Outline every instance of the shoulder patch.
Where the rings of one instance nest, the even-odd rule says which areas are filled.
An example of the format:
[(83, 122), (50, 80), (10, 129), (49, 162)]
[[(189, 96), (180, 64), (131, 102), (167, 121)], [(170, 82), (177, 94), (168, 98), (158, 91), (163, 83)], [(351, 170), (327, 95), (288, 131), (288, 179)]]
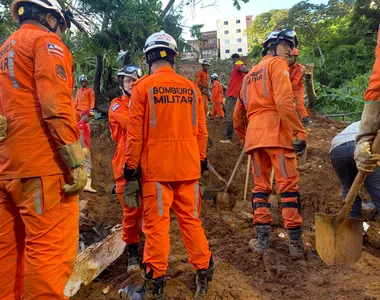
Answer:
[(63, 49), (59, 46), (55, 44), (51, 43), (47, 43), (48, 54), (53, 55), (60, 56), (58, 57), (64, 58), (64, 54)]
[(56, 75), (59, 79), (65, 82), (67, 81), (67, 76), (64, 68), (61, 64), (57, 64), (56, 66), (55, 64), (55, 69)]
[(116, 111), (120, 106), (121, 105), (117, 102), (113, 104), (111, 108), (113, 110), (111, 111)]

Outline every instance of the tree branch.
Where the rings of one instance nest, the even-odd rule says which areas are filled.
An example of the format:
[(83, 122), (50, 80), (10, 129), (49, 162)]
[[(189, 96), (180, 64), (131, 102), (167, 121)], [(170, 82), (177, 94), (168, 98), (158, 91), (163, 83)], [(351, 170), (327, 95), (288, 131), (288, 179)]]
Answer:
[(168, 4), (166, 6), (162, 12), (160, 16), (160, 20), (164, 21), (165, 18), (167, 14), (174, 4), (175, 0), (169, 0)]

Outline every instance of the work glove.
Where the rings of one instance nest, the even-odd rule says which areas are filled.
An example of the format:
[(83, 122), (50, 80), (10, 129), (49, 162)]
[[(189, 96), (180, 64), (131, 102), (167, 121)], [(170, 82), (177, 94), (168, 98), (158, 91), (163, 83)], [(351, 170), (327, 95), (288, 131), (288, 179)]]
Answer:
[(73, 196), (80, 194), (86, 186), (88, 178), (84, 163), (77, 167), (78, 168), (70, 169), (71, 180), (69, 185), (66, 183), (63, 187), (63, 189), (68, 195)]
[(201, 174), (204, 174), (202, 173), (208, 170), (208, 160), (206, 157), (205, 159), (200, 161), (201, 169)]
[(128, 165), (124, 165), (124, 178), (128, 181), (135, 181), (140, 179), (141, 177), (141, 167), (139, 166), (138, 165), (137, 169), (130, 169), (126, 166)]
[(379, 164), (380, 158), (380, 154), (372, 154), (371, 151), (371, 143), (367, 141), (361, 143), (356, 145), (354, 156), (356, 163), (358, 169), (365, 172), (372, 172)]
[(140, 206), (140, 201), (141, 191), (140, 186), (138, 180), (134, 180), (136, 181), (128, 181), (125, 186), (124, 189), (123, 200), (125, 205), (129, 208), (135, 208)]
[(304, 153), (306, 146), (306, 141), (301, 139), (295, 139), (293, 142), (293, 148), (296, 154), (298, 155), (302, 155)]
[(310, 121), (308, 117), (305, 117), (302, 119), (302, 123), (304, 127), (308, 127), (310, 125)]
[(0, 114), (0, 142), (3, 142), (5, 140), (7, 133), (7, 120), (4, 116)]
[(89, 151), (87, 147), (83, 147), (82, 149), (85, 157), (88, 157), (89, 155)]
[(77, 195), (82, 192), (87, 183), (87, 175), (84, 164), (85, 159), (83, 151), (80, 143), (81, 142), (77, 141), (57, 148), (65, 165), (70, 171), (71, 178), (69, 183), (67, 183), (62, 187), (66, 193), (71, 196)]

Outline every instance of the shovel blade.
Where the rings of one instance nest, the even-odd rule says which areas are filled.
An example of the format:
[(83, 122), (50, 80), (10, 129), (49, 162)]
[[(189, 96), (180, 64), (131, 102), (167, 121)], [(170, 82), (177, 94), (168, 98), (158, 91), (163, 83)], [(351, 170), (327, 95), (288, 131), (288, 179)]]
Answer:
[(362, 220), (356, 219), (346, 219), (341, 223), (335, 224), (335, 216), (323, 214), (316, 214), (315, 221), (315, 229), (316, 249), (320, 257), (327, 265), (338, 264), (344, 264), (348, 265), (353, 264), (360, 258), (362, 250), (363, 238), (363, 227)]

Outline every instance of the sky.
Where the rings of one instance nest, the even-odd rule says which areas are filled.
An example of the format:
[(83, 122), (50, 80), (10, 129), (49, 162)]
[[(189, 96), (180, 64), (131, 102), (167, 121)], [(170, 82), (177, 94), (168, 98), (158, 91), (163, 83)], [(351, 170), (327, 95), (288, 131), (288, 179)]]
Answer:
[[(184, 18), (186, 26), (191, 26), (194, 24), (205, 24), (201, 31), (205, 31), (216, 30), (216, 19), (232, 18), (250, 15), (256, 16), (272, 9), (277, 9), (290, 8), (302, 0), (250, 0), (247, 4), (241, 3), (241, 11), (237, 10), (233, 5), (233, 0), (195, 0), (200, 2), (197, 6), (196, 11), (189, 7), (190, 6), (184, 8)], [(327, 4), (329, 0), (310, 0), (310, 3), (321, 4)], [(192, 38), (185, 27), (185, 32), (182, 36), (187, 40)], [(202, 9), (202, 6), (206, 6), (215, 2), (216, 2), (216, 7), (207, 7)], [(162, 0), (164, 7), (169, 0)], [(192, 0), (188, 0), (184, 2), (192, 2)], [(181, 3), (177, 0), (176, 3)]]

